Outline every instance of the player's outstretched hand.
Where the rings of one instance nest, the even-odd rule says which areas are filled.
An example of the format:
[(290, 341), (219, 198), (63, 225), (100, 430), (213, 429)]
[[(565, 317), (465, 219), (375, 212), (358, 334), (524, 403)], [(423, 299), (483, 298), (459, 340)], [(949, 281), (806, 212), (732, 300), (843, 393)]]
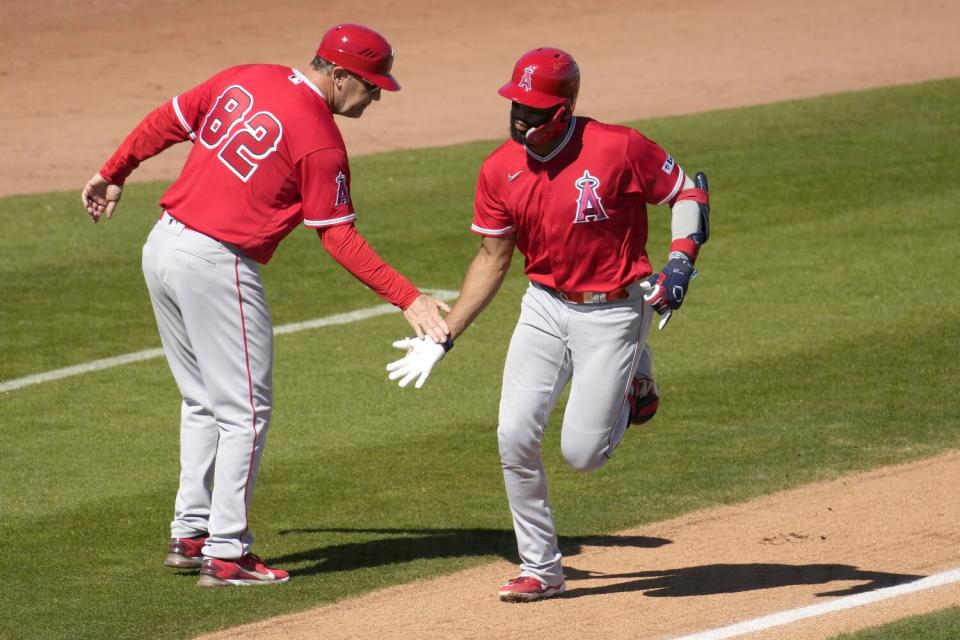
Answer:
[(94, 223), (97, 223), (104, 214), (110, 219), (122, 195), (122, 185), (112, 184), (108, 182), (98, 173), (89, 180), (82, 191), (81, 197), (82, 203)]
[(405, 387), (416, 377), (415, 387), (420, 389), (426, 381), (435, 365), (441, 360), (452, 346), (452, 342), (448, 341), (444, 344), (438, 344), (424, 337), (406, 338), (392, 343), (395, 348), (406, 351), (406, 355), (402, 358), (387, 365), (386, 369), (390, 372), (389, 377), (390, 381), (399, 379), (399, 387)]
[(447, 341), (450, 332), (445, 320), (440, 316), (440, 311), (449, 312), (450, 308), (446, 303), (427, 294), (420, 294), (404, 312), (406, 319), (419, 337), (429, 336), (434, 343), (442, 344)]

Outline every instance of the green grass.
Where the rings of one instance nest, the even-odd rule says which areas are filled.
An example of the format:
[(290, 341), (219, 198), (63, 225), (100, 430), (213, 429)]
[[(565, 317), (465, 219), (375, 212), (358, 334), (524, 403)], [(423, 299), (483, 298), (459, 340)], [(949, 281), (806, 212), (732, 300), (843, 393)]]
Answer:
[[(688, 302), (665, 331), (652, 336), (663, 399), (655, 427), (630, 434), (612, 462), (596, 474), (579, 475), (563, 465), (558, 445), (560, 411), (555, 412), (544, 449), (558, 526), (568, 550), (587, 537), (862, 469), (924, 457), (960, 445), (960, 367), (960, 282), (953, 274), (960, 220), (956, 217), (960, 81), (940, 82), (634, 124), (673, 153), (688, 171), (705, 170), (711, 179), (714, 234), (701, 259)], [(399, 314), (277, 338), (276, 408), (252, 515), (258, 552), (293, 572), (294, 580), (283, 588), (205, 592), (194, 588), (195, 578), (161, 568), (177, 479), (178, 395), (164, 361), (154, 360), (0, 394), (0, 449), (6, 454), (0, 469), (2, 638), (179, 638), (513, 555), (513, 539), (500, 476), (495, 433), (501, 366), (525, 284), (519, 259), (500, 294), (420, 391), (401, 390), (385, 379), (391, 341), (408, 331)], [(156, 216), (161, 184), (131, 184), (114, 221), (92, 226), (72, 193), (0, 199), (0, 354), (0, 381), (160, 345), (139, 268), (139, 249)], [(360, 229), (378, 251), (421, 286), (456, 289), (480, 240), (469, 232), (474, 181), (481, 160), (497, 142), (358, 158), (352, 164)], [(312, 232), (297, 230), (264, 271), (268, 295), (277, 325), (381, 303), (327, 257)], [(664, 260), (670, 213), (662, 208), (651, 211), (654, 263)]]
[(922, 616), (915, 616), (853, 634), (844, 634), (835, 638), (835, 640), (956, 640), (960, 635), (960, 608), (952, 608)]

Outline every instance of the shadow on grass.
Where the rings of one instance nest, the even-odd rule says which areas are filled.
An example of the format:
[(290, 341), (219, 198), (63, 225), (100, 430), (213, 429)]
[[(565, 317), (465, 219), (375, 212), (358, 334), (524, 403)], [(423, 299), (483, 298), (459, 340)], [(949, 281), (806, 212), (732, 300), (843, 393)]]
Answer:
[[(312, 528), (279, 531), (282, 536), (308, 536), (318, 534), (343, 533), (367, 536), (383, 534), (387, 537), (359, 542), (322, 546), (270, 559), (278, 565), (308, 563), (305, 568), (291, 570), (291, 575), (305, 576), (337, 571), (343, 571), (402, 563), (425, 559), (465, 557), (478, 557), (496, 555), (515, 563), (519, 562), (516, 553), (516, 543), (513, 530), (485, 529), (374, 529)], [(564, 557), (576, 556), (584, 546), (655, 548), (672, 543), (667, 539), (643, 536), (585, 536), (581, 537), (562, 537), (559, 542)]]
[[(818, 597), (853, 595), (914, 581), (924, 576), (862, 570), (850, 565), (834, 564), (819, 564), (797, 565), (755, 563), (751, 564), (713, 564), (666, 570), (610, 574), (566, 568), (565, 573), (568, 579), (568, 589), (565, 597), (571, 598), (616, 593), (642, 591), (648, 597), (681, 597), (732, 593), (789, 586), (826, 584), (837, 581), (855, 581), (864, 583), (837, 590), (817, 593)], [(583, 582), (594, 579), (618, 579), (626, 581), (596, 587), (580, 586)]]

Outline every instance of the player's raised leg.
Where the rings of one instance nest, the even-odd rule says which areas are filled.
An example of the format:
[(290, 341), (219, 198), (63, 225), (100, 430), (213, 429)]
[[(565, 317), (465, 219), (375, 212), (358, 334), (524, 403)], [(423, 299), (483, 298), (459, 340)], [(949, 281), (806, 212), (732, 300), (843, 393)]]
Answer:
[(614, 305), (578, 306), (571, 317), (569, 341), (573, 366), (573, 378), (564, 418), (561, 447), (565, 460), (577, 471), (591, 471), (605, 464), (623, 438), (627, 428), (630, 409), (627, 398), (634, 374), (640, 361), (652, 317), (652, 310), (639, 296), (634, 304)]

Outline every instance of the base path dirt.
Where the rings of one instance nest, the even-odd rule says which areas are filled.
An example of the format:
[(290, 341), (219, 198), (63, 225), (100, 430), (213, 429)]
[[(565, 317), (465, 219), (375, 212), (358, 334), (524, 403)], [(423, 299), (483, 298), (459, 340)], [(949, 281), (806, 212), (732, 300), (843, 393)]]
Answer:
[[(503, 561), (412, 585), (397, 587), (306, 612), (268, 620), (202, 637), (206, 640), (370, 639), (381, 638), (412, 640), (425, 638), (486, 639), (499, 637), (620, 640), (669, 639), (910, 582), (960, 566), (960, 511), (956, 507), (956, 488), (960, 479), (960, 451), (920, 462), (888, 468), (775, 494), (741, 505), (711, 509), (603, 538), (597, 546), (586, 544), (564, 561), (569, 591), (561, 598), (528, 604), (502, 604), (495, 596), (496, 587), (515, 573), (515, 567)], [(918, 613), (960, 605), (960, 583), (949, 585), (841, 612), (836, 612), (749, 635), (750, 640), (818, 640)]]
[[(351, 155), (506, 136), (508, 104), (496, 94), (520, 53), (537, 46), (559, 46), (573, 53), (583, 70), (578, 112), (609, 121), (693, 112), (960, 75), (960, 3), (947, 0), (916, 0), (908, 4), (887, 0), (808, 0), (804, 2), (757, 0), (612, 0), (590, 4), (566, 0), (537, 5), (506, 0), (485, 0), (473, 3), (420, 0), (326, 0), (321, 3), (170, 0), (49, 0), (5, 3), (0, 28), (0, 195), (79, 189), (102, 164), (130, 129), (151, 109), (224, 67), (253, 61), (307, 66), (322, 32), (334, 22), (359, 21), (385, 32), (398, 52), (394, 70), (404, 90), (386, 95), (358, 121), (340, 120)], [(131, 180), (172, 179), (177, 175), (189, 145), (183, 144), (142, 165)]]
[[(578, 112), (608, 121), (696, 112), (960, 75), (960, 3), (934, 0), (808, 0), (802, 3), (761, 0), (611, 0), (591, 5), (568, 0), (536, 5), (500, 0), (466, 3), (413, 0), (225, 2), (221, 0), (52, 0), (8, 3), (0, 23), (0, 195), (79, 189), (146, 112), (226, 66), (254, 61), (306, 66), (322, 32), (336, 21), (364, 22), (384, 32), (398, 50), (395, 72), (404, 90), (386, 95), (358, 121), (340, 120), (351, 155), (505, 137), (508, 108), (496, 93), (519, 54), (535, 46), (556, 45), (575, 54), (583, 73)], [(568, 558), (569, 595), (529, 606), (500, 604), (493, 589), (516, 570), (503, 562), (224, 632), (209, 638), (491, 638), (504, 636), (566, 638), (671, 638), (932, 575), (960, 565), (960, 515), (954, 489), (960, 485), (960, 454), (953, 453), (930, 460), (799, 489), (739, 506), (716, 509), (618, 534), (619, 543), (587, 546)], [(960, 603), (960, 589), (954, 584), (753, 634), (750, 639), (814, 639)], [(177, 175), (188, 145), (181, 145), (142, 165), (132, 180), (172, 179)]]

